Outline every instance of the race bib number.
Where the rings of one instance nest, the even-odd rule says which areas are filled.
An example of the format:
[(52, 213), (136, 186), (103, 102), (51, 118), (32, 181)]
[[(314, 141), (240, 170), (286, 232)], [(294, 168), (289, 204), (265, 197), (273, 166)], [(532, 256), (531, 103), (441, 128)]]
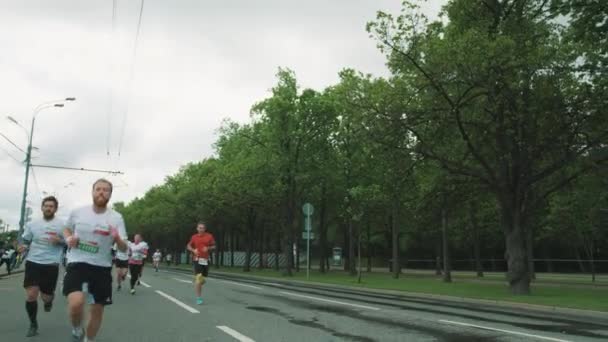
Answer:
[(208, 264), (208, 259), (203, 258), (199, 258), (198, 260), (198, 264), (200, 265), (207, 266)]
[(35, 241), (37, 244), (44, 245), (51, 245), (51, 244), (48, 238), (39, 238), (35, 239)]
[(100, 247), (89, 243), (80, 241), (78, 244), (77, 248), (85, 252), (94, 254), (98, 253)]

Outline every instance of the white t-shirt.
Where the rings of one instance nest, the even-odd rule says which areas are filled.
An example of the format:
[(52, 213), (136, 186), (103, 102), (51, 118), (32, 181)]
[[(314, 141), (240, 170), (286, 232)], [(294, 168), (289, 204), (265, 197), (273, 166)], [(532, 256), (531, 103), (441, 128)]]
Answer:
[(148, 249), (149, 248), (146, 242), (142, 241), (136, 244), (136, 243), (129, 242), (129, 250), (131, 255), (129, 259), (129, 263), (136, 264), (142, 264), (144, 259), (147, 255)]
[[(113, 248), (116, 252), (116, 259), (123, 261), (128, 261), (129, 258), (128, 253), (128, 247), (124, 252), (119, 250), (117, 245), (115, 243)], [(131, 242), (128, 241), (124, 241), (128, 244), (127, 245)]]
[(72, 211), (69, 217), (66, 226), (79, 238), (78, 247), (68, 249), (67, 258), (67, 263), (86, 263), (92, 265), (104, 267), (111, 267), (112, 263), (111, 249), (114, 242), (110, 232), (111, 227), (116, 228), (121, 238), (126, 240), (127, 236), (124, 221), (121, 214), (109, 208), (103, 213), (95, 213), (92, 204)]
[(160, 252), (155, 252), (153, 255), (153, 260), (156, 261), (160, 261), (162, 257), (162, 256)]
[(55, 217), (48, 221), (41, 219), (33, 221), (26, 225), (22, 237), (26, 241), (30, 243), (29, 251), (26, 260), (32, 262), (40, 264), (59, 264), (61, 261), (63, 250), (63, 244), (52, 244), (49, 240), (51, 236), (58, 236), (63, 242), (63, 229), (65, 225), (64, 221)]

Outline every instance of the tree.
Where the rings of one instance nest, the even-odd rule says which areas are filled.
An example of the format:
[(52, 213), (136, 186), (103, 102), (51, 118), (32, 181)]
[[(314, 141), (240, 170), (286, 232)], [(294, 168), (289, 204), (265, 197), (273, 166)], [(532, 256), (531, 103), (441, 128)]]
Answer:
[[(554, 22), (546, 1), (499, 0), (489, 1), (453, 0), (443, 9), (447, 20), (428, 24), (425, 18), (416, 12), (416, 7), (405, 1), (403, 15), (396, 18), (381, 12), (368, 28), (389, 56), (389, 64), (394, 75), (411, 86), (402, 96), (413, 99), (403, 123), (416, 138), (420, 155), (438, 162), (451, 173), (472, 178), (492, 192), (500, 206), (503, 231), (505, 237), (509, 284), (513, 294), (529, 294), (530, 288), (528, 233), (531, 214), (538, 203), (572, 180), (606, 159), (592, 160), (588, 164), (575, 162), (602, 144), (608, 138), (604, 109), (598, 105), (598, 95), (589, 81), (575, 71), (576, 60), (586, 51), (575, 51), (573, 42), (563, 38), (566, 28)], [(456, 134), (459, 139), (451, 139), (453, 146), (448, 150), (437, 144), (438, 133)]]

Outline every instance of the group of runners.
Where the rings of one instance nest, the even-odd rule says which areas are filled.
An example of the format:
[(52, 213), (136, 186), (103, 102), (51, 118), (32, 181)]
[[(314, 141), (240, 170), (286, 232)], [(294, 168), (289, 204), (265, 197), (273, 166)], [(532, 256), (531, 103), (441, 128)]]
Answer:
[[(26, 294), (25, 308), (31, 324), (25, 336), (29, 337), (38, 335), (38, 323), (37, 318), (39, 297), (46, 313), (52, 310), (59, 271), (59, 265), (62, 261), (64, 251), (67, 247), (66, 263), (62, 293), (67, 299), (67, 308), (71, 328), (70, 341), (93, 341), (99, 332), (105, 307), (112, 304), (112, 264), (114, 260), (117, 285), (116, 290), (120, 291), (127, 275), (127, 269), (130, 274), (130, 294), (135, 295), (135, 286), (139, 284), (149, 247), (140, 234), (135, 234), (132, 242), (128, 240), (125, 224), (121, 214), (108, 207), (113, 189), (112, 183), (105, 179), (99, 179), (93, 184), (92, 191), (93, 204), (72, 210), (66, 223), (54, 215), (58, 208), (58, 201), (53, 195), (43, 199), (41, 207), (43, 218), (26, 224), (18, 250), (29, 249), (26, 260), (23, 284)], [(203, 304), (202, 287), (208, 274), (210, 252), (215, 248), (215, 241), (203, 222), (198, 222), (196, 232), (185, 247), (193, 255), (196, 304)], [(154, 268), (157, 272), (162, 255), (159, 249), (153, 255)], [(88, 323), (84, 324), (85, 303), (89, 305)]]

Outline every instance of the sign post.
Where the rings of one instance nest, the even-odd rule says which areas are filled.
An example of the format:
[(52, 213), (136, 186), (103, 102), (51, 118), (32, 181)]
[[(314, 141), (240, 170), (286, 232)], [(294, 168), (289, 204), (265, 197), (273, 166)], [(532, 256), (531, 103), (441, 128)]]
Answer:
[(305, 216), (305, 231), (307, 243), (307, 280), (309, 279), (310, 267), (310, 243), (312, 226), (311, 221), (311, 215), (312, 215), (314, 211), (314, 207), (309, 203), (305, 203), (302, 208), (303, 212)]

